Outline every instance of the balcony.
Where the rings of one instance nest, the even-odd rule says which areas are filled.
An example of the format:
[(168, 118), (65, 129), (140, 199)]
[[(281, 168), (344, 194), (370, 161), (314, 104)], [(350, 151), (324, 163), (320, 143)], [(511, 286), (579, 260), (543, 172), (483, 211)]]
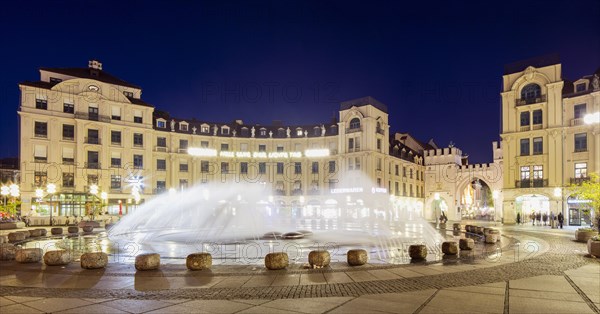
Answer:
[(275, 189), (274, 194), (277, 195), (281, 196), (286, 195), (285, 191), (283, 190), (276, 190)]
[(84, 166), (88, 169), (101, 169), (101, 164), (98, 162), (86, 162)]
[(90, 144), (94, 144), (98, 145), (101, 144), (101, 139), (97, 137), (85, 137), (85, 143)]
[(570, 178), (570, 184), (573, 185), (581, 185), (583, 182), (591, 180), (589, 179), (591, 178), (587, 176), (585, 177)]
[(582, 118), (573, 118), (575, 119), (571, 119), (570, 124), (570, 126), (574, 126), (583, 125), (584, 123), (584, 119)]
[(134, 143), (133, 146), (135, 148), (143, 148), (143, 143)]
[(62, 164), (65, 165), (74, 165), (75, 163), (74, 164), (74, 159), (72, 158), (62, 158)]
[(165, 146), (156, 146), (154, 150), (156, 152), (167, 152), (167, 147)]
[(362, 130), (362, 126), (358, 127), (350, 128), (346, 128), (346, 133), (350, 133), (361, 132)]
[(102, 115), (86, 113), (87, 112), (78, 112), (76, 113), (75, 114), (75, 118), (78, 119), (90, 120), (93, 121), (106, 122), (110, 123), (111, 121), (110, 117)]
[(539, 130), (543, 128), (543, 125), (541, 124), (534, 124), (532, 127), (533, 130)]
[(538, 103), (545, 102), (547, 99), (546, 95), (541, 95), (540, 97), (523, 99), (517, 99), (516, 104), (516, 106), (520, 106), (534, 104)]
[(74, 141), (74, 137), (63, 136), (62, 139), (64, 141)]
[(548, 185), (548, 180), (546, 179), (526, 179), (524, 180), (519, 180), (515, 181), (515, 188), (530, 188), (547, 187)]
[(522, 132), (526, 131), (530, 131), (531, 127), (528, 125), (524, 126), (520, 126), (520, 129), (518, 129)]
[(113, 193), (120, 193), (122, 192), (122, 188), (119, 184), (119, 186), (111, 186), (110, 188), (110, 192)]

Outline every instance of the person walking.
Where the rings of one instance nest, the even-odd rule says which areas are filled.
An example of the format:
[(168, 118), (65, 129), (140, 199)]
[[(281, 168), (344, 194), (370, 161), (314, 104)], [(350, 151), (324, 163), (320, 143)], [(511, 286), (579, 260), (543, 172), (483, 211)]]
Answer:
[(536, 214), (536, 218), (538, 226), (541, 226), (541, 212), (539, 212)]
[(564, 217), (562, 214), (562, 212), (558, 214), (558, 222), (561, 229), (563, 229), (563, 225)]
[(547, 213), (544, 213), (542, 216), (543, 226), (546, 226), (547, 225), (548, 217)]
[(521, 217), (520, 213), (517, 213), (516, 221), (518, 225), (521, 224)]
[(532, 212), (530, 216), (531, 222), (532, 222), (532, 226), (535, 226), (535, 219), (536, 217), (535, 212)]

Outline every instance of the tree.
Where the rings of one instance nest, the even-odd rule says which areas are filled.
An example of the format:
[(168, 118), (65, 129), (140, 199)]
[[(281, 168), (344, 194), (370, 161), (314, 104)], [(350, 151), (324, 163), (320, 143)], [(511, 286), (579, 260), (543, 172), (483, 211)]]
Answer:
[(600, 176), (596, 173), (590, 173), (590, 179), (582, 182), (580, 185), (573, 185), (569, 188), (577, 198), (586, 200), (590, 201), (590, 206), (594, 212), (596, 221), (595, 223), (600, 233)]

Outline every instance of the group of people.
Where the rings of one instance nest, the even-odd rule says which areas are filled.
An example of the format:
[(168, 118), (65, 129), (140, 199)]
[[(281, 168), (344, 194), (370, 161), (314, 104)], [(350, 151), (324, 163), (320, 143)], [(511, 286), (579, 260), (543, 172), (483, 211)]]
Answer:
[[(555, 215), (552, 211), (550, 214), (538, 212), (533, 211), (529, 216), (532, 226), (536, 226), (536, 221), (538, 226), (552, 226), (552, 222), (556, 220), (558, 227), (563, 228), (564, 217), (562, 213)], [(523, 223), (520, 213), (517, 213), (517, 224)]]

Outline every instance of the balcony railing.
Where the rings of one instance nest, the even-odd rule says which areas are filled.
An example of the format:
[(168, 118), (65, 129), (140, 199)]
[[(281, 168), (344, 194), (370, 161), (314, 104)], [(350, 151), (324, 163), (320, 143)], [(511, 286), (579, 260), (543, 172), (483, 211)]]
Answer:
[(527, 105), (532, 104), (538, 103), (545, 102), (547, 98), (546, 95), (541, 95), (540, 97), (523, 99), (517, 99), (516, 105), (519, 106)]
[(62, 138), (63, 141), (74, 141), (74, 137), (64, 136)]
[(586, 176), (587, 177), (570, 178), (570, 184), (577, 185), (579, 185), (586, 181), (589, 181), (590, 179), (590, 177)]
[(34, 137), (39, 138), (46, 138), (48, 137), (47, 134), (40, 133), (36, 133), (35, 132)]
[(543, 128), (543, 125), (541, 124), (534, 124), (532, 127), (533, 130), (538, 130)]
[(98, 162), (86, 162), (85, 164), (85, 168), (90, 169), (101, 169), (101, 164)]
[(303, 194), (303, 190), (301, 189), (294, 189), (291, 191), (291, 195), (301, 195)]
[(178, 153), (185, 153), (183, 154), (187, 153), (187, 148), (179, 148), (178, 151)]
[(83, 119), (87, 120), (105, 122), (109, 122), (110, 124), (111, 120), (110, 117), (102, 115), (92, 114), (91, 114), (84, 112), (76, 112), (75, 114), (75, 118), (78, 119)]
[(574, 126), (583, 125), (584, 123), (584, 119), (582, 118), (574, 118), (576, 119), (571, 119), (570, 126)]
[(346, 133), (351, 133), (358, 132), (362, 131), (362, 126), (359, 127), (347, 128), (346, 129)]
[(85, 143), (90, 144), (101, 144), (101, 139), (97, 137), (86, 137), (85, 139)]
[(520, 131), (522, 132), (526, 131), (530, 131), (531, 127), (528, 125), (524, 126), (520, 126)]
[(156, 152), (167, 152), (167, 147), (163, 146), (156, 146), (155, 149)]
[(546, 179), (527, 179), (523, 180), (519, 180), (515, 181), (515, 188), (530, 188), (535, 187), (533, 188), (542, 187), (547, 187), (548, 185), (548, 180)]

